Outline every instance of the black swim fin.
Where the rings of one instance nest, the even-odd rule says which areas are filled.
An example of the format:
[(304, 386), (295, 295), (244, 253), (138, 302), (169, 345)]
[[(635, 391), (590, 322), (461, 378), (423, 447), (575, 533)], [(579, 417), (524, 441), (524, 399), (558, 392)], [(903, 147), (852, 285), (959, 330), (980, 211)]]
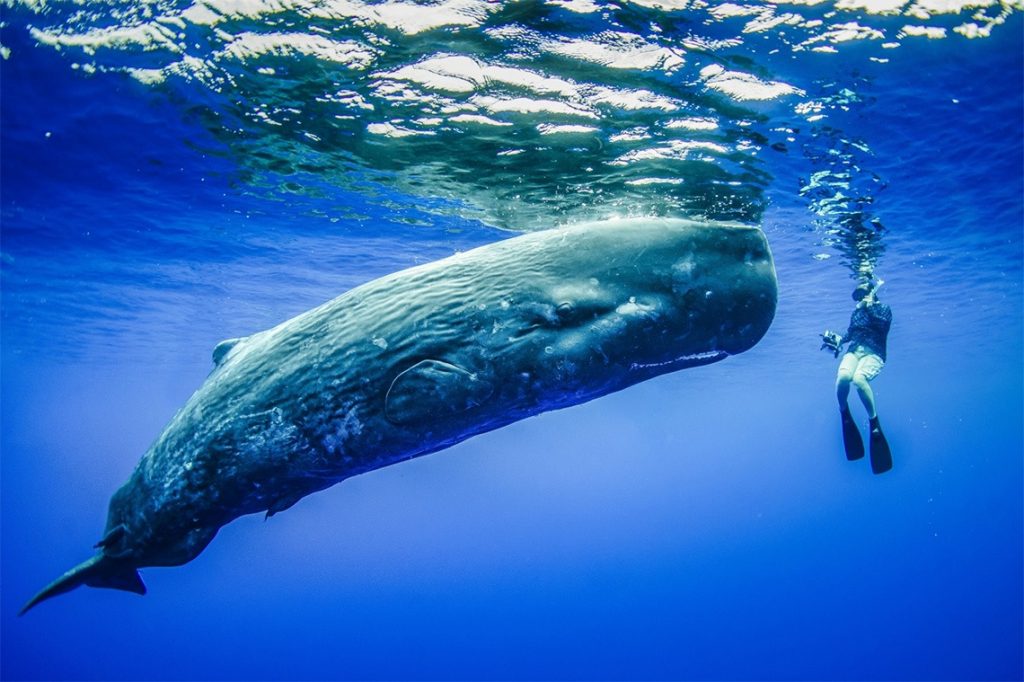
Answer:
[(870, 460), (873, 473), (878, 474), (884, 473), (892, 469), (893, 463), (890, 447), (880, 426), (878, 417), (870, 419)]
[(844, 446), (847, 460), (852, 461), (863, 458), (865, 453), (863, 441), (860, 433), (855, 421), (852, 416), (849, 409), (841, 409), (842, 430)]

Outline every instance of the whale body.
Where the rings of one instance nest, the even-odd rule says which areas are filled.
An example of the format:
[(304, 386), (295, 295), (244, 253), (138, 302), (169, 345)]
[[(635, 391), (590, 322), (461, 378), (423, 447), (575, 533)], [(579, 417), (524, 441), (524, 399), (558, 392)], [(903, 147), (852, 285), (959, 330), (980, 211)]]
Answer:
[(179, 565), (196, 558), (223, 525), (244, 514), (282, 512), (303, 497), (356, 475), (443, 449), (468, 438), (542, 412), (579, 404), (665, 373), (714, 362), (753, 347), (768, 330), (777, 304), (777, 281), (769, 247), (761, 229), (739, 224), (644, 218), (575, 225), (515, 237), (374, 280), (268, 330), (219, 344), (213, 352), (214, 368), (203, 384), (177, 413), (110, 502), (106, 529), (96, 554), (43, 589), (23, 609), (84, 584), (146, 593), (138, 568)]

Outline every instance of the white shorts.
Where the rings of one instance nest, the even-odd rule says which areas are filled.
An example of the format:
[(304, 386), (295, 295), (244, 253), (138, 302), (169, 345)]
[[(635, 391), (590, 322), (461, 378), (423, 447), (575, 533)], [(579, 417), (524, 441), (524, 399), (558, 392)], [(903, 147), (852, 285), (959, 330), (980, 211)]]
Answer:
[(843, 355), (837, 374), (842, 378), (852, 379), (858, 375), (869, 381), (878, 376), (884, 365), (884, 361), (876, 354), (861, 346), (856, 346)]

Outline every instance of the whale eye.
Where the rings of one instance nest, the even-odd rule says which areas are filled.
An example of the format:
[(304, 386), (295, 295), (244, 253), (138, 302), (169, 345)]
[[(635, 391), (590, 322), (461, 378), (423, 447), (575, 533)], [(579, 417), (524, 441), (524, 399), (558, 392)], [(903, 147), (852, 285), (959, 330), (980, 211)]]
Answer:
[(561, 302), (554, 307), (557, 318), (557, 323), (561, 325), (580, 325), (591, 321), (609, 312), (615, 308), (613, 303), (596, 299), (585, 298), (578, 300)]

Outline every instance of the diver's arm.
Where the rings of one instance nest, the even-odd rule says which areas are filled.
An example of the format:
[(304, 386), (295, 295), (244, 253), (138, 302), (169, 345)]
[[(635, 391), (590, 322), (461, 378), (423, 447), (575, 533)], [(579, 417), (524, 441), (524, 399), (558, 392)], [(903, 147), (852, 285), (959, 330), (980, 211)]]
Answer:
[(864, 300), (870, 304), (874, 304), (876, 301), (875, 297), (878, 291), (882, 286), (885, 282), (881, 279), (878, 279), (875, 285), (869, 293)]

